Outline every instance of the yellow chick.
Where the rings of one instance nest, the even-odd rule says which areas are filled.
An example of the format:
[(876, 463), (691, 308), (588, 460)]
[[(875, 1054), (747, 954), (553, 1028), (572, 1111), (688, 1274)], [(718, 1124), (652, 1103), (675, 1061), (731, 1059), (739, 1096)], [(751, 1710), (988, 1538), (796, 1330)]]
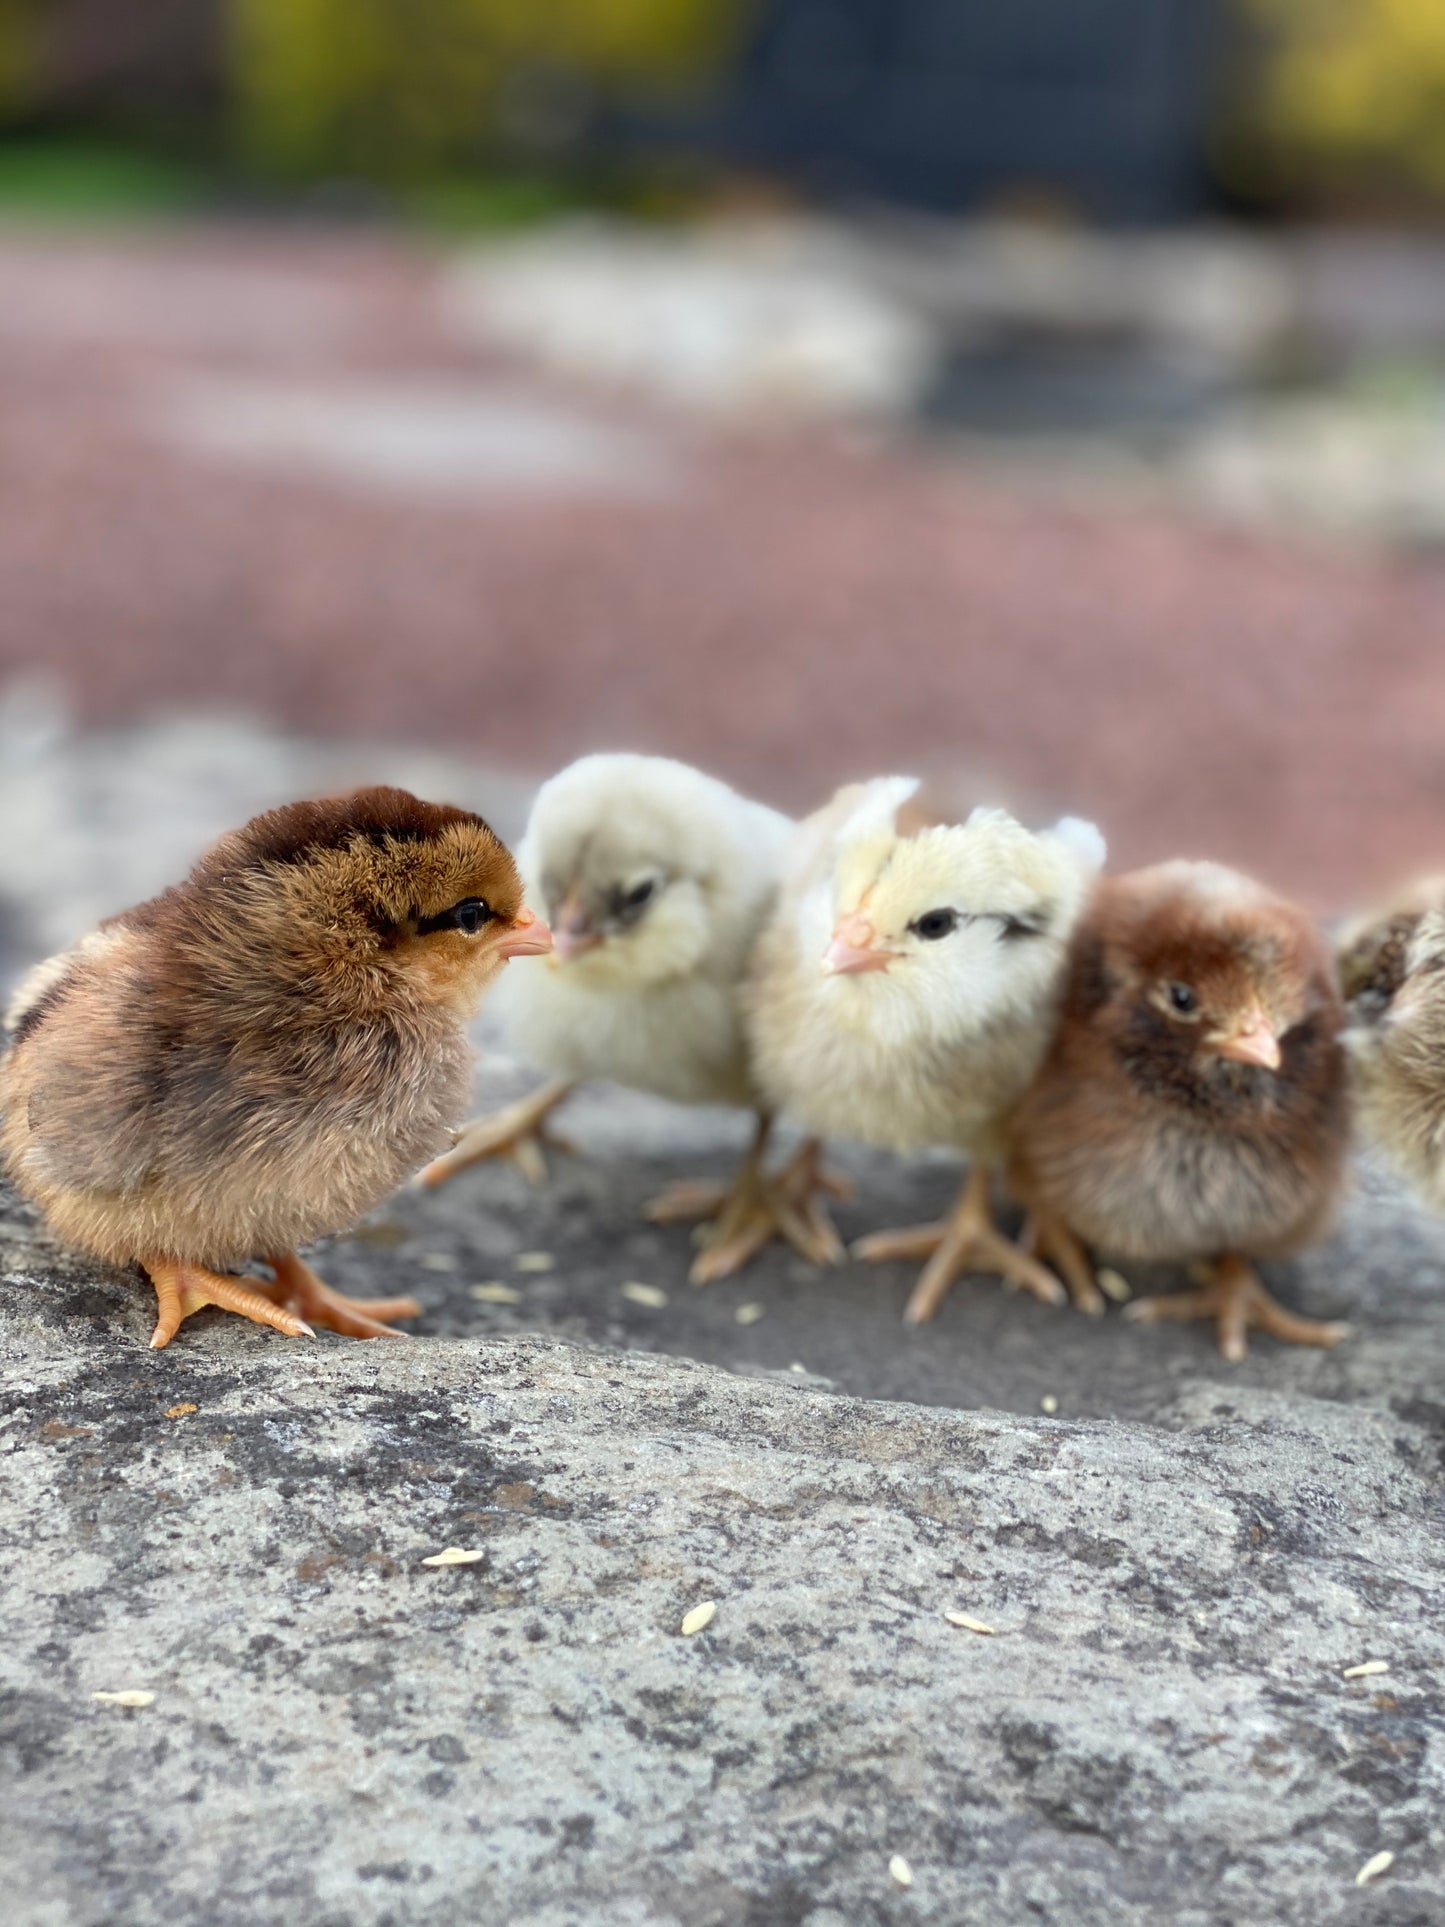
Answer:
[[(917, 811), (914, 779), (887, 778), (849, 787), (801, 826), (776, 911), (755, 952), (747, 1000), (755, 1077), (768, 1102), (818, 1136), (846, 1136), (898, 1151), (950, 1145), (970, 1155), (974, 1166), (946, 1222), (871, 1236), (854, 1248), (864, 1259), (930, 1258), (904, 1314), (911, 1323), (932, 1317), (957, 1276), (970, 1268), (997, 1272), (1050, 1303), (1064, 1300), (1058, 1279), (994, 1228), (989, 1176), (1006, 1154), (1001, 1126), (1041, 1064), (1056, 1020), (1070, 934), (1106, 853), (1100, 832), (1075, 818), (1035, 835), (1002, 810), (977, 809), (961, 824), (928, 824)], [(1081, 1308), (1102, 1309), (1091, 1290)]]
[[(517, 858), (534, 900), (550, 906), (555, 948), (545, 964), (514, 971), (493, 1001), (512, 1043), (553, 1080), (515, 1105), (465, 1127), (453, 1149), (422, 1172), (420, 1183), (436, 1186), (483, 1157), (512, 1156), (533, 1181), (541, 1180), (545, 1121), (578, 1083), (602, 1079), (681, 1103), (761, 1108), (748, 1059), (738, 991), (753, 945), (772, 904), (793, 826), (789, 819), (694, 768), (669, 759), (634, 754), (600, 754), (583, 757), (541, 786)], [(761, 1116), (752, 1149), (734, 1186), (676, 1185), (647, 1208), (655, 1222), (715, 1220), (692, 1274), (696, 1283), (730, 1274), (779, 1232), (814, 1262), (842, 1257), (811, 1197), (826, 1182), (806, 1155), (775, 1181), (762, 1170), (770, 1120)]]

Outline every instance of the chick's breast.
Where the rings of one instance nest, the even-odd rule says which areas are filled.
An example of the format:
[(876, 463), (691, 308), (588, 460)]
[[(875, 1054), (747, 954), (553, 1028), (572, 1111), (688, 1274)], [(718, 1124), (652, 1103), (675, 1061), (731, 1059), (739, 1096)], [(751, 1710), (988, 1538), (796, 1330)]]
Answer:
[(753, 1100), (735, 982), (695, 973), (661, 983), (630, 985), (613, 981), (595, 982), (575, 966), (559, 966), (547, 961), (512, 968), (493, 999), (510, 1041), (533, 1065), (572, 1082), (609, 1081), (682, 1103), (750, 1104)]

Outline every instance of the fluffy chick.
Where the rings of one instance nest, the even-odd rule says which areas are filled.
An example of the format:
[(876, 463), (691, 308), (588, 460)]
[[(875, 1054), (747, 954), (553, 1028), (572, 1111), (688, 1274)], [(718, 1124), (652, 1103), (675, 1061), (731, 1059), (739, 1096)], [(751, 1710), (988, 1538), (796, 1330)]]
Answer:
[[(739, 984), (753, 944), (774, 897), (791, 821), (696, 769), (665, 758), (609, 753), (582, 758), (542, 785), (518, 853), (523, 873), (554, 924), (554, 950), (547, 962), (511, 974), (496, 1003), (512, 1042), (553, 1079), (532, 1097), (467, 1127), (453, 1150), (422, 1173), (424, 1184), (440, 1183), (482, 1157), (512, 1154), (533, 1178), (541, 1176), (539, 1141), (544, 1121), (578, 1082), (603, 1079), (682, 1103), (758, 1107), (739, 1009)], [(657, 1221), (715, 1218), (711, 1236), (693, 1269), (698, 1283), (736, 1269), (779, 1228), (813, 1256), (823, 1256), (794, 1183), (785, 1198), (763, 1180), (762, 1159), (768, 1121), (763, 1120), (743, 1172), (735, 1186), (679, 1185), (648, 1209)]]
[(1135, 1302), (1128, 1315), (1148, 1319), (1214, 1316), (1225, 1356), (1242, 1358), (1250, 1325), (1297, 1344), (1333, 1345), (1344, 1328), (1295, 1317), (1268, 1297), (1249, 1260), (1290, 1254), (1327, 1233), (1342, 1182), (1350, 1137), (1340, 1001), (1328, 950), (1306, 913), (1243, 876), (1211, 863), (1176, 862), (1100, 882), (1075, 935), (1061, 1024), (1048, 1060), (1011, 1121), (1013, 1185), (1036, 1216), (1042, 1248), (1070, 1276), (1092, 1276), (1084, 1244), (1127, 1258), (1205, 1264), (1213, 1274), (1203, 1289)]
[[(19, 988), (6, 1017), (11, 1046), (0, 1070), (3, 1157), (10, 1176), (64, 1242), (113, 1263), (139, 1262), (154, 1284), (160, 1310), (151, 1346), (167, 1345), (182, 1320), (209, 1302), (293, 1335), (312, 1335), (307, 1319), (359, 1337), (390, 1333), (387, 1319), (417, 1315), (415, 1300), (351, 1301), (327, 1289), (296, 1256), (294, 1247), (343, 1228), (395, 1188), (448, 1138), (470, 1090), (470, 1054), (463, 1029), (505, 959), (546, 950), (549, 933), (523, 905), (521, 884), (510, 854), (479, 817), (389, 788), (275, 809), (220, 839), (179, 886), (104, 923), (71, 950), (40, 965)], [(275, 1271), (275, 1283), (222, 1275), (259, 1255)]]
[(1361, 1130), (1435, 1211), (1445, 1212), (1445, 877), (1418, 883), (1387, 910), (1360, 919), (1342, 932), (1336, 956), (1348, 1012), (1344, 1040)]
[(1000, 1126), (1036, 1072), (1050, 1039), (1072, 926), (1105, 853), (1098, 830), (1073, 818), (1037, 836), (1001, 810), (978, 809), (961, 824), (926, 824), (916, 806), (913, 779), (889, 778), (849, 787), (802, 827), (776, 914), (758, 946), (748, 995), (755, 1073), (768, 1100), (819, 1136), (837, 1134), (904, 1152), (936, 1144), (964, 1150), (975, 1164), (946, 1223), (873, 1236), (854, 1248), (865, 1259), (930, 1256), (905, 1314), (911, 1323), (932, 1317), (957, 1275), (969, 1268), (996, 1271), (1052, 1303), (1064, 1297), (1056, 1278), (993, 1228), (989, 1174), (1005, 1152)]

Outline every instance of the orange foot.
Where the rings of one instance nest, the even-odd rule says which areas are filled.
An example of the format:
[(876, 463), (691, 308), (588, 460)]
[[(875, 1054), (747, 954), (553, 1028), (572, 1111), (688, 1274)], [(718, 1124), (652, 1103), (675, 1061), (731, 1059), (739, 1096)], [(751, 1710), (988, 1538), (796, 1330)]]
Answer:
[(1230, 1255), (1214, 1264), (1212, 1281), (1195, 1290), (1136, 1300), (1125, 1308), (1124, 1318), (1144, 1322), (1215, 1317), (1219, 1349), (1226, 1359), (1237, 1362), (1248, 1354), (1248, 1329), (1260, 1329), (1281, 1342), (1331, 1348), (1348, 1335), (1348, 1325), (1312, 1320), (1289, 1312), (1268, 1294), (1252, 1266), (1241, 1257)]
[(158, 1320), (150, 1343), (152, 1350), (166, 1347), (184, 1320), (210, 1304), (231, 1311), (292, 1336), (313, 1337), (315, 1332), (301, 1317), (274, 1302), (257, 1282), (219, 1274), (201, 1266), (149, 1259), (143, 1265), (153, 1284), (158, 1302)]
[(266, 1260), (276, 1274), (274, 1284), (260, 1286), (262, 1292), (273, 1294), (273, 1308), (283, 1307), (285, 1315), (301, 1314), (315, 1324), (355, 1338), (409, 1337), (388, 1321), (420, 1316), (423, 1306), (410, 1296), (390, 1299), (352, 1299), (329, 1288), (295, 1253), (268, 1256)]

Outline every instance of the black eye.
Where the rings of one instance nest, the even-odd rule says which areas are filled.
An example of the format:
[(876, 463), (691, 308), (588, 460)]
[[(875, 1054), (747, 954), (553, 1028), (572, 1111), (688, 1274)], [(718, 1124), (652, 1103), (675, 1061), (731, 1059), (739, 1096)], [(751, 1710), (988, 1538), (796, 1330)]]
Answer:
[(1003, 912), (999, 917), (1001, 939), (1011, 942), (1043, 935), (1047, 927), (1045, 913), (1037, 913), (1031, 916), (1017, 916)]
[(1166, 993), (1171, 1009), (1181, 1015), (1193, 1015), (1197, 1008), (1197, 1002), (1195, 994), (1189, 986), (1180, 982), (1172, 982), (1167, 987)]
[(936, 909), (917, 918), (910, 927), (917, 936), (926, 941), (936, 941), (951, 935), (958, 926), (958, 914), (951, 909)]
[(447, 929), (457, 929), (467, 934), (474, 934), (483, 926), (494, 919), (496, 914), (483, 899), (467, 897), (448, 909), (429, 917), (417, 918), (417, 934), (428, 934)]
[(622, 900), (624, 908), (635, 909), (640, 908), (650, 900), (656, 887), (655, 880), (650, 877), (640, 882), (624, 895)]

